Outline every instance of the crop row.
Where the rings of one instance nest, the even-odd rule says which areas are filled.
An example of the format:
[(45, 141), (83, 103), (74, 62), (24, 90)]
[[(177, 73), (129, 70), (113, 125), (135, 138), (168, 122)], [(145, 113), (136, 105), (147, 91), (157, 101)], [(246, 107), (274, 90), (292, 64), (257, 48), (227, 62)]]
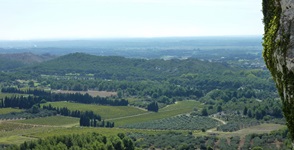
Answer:
[(156, 120), (149, 121), (140, 123), (130, 124), (123, 126), (123, 127), (127, 128), (146, 129), (150, 129), (173, 130), (195, 130), (208, 129), (216, 127), (219, 123), (219, 122), (215, 120), (208, 117), (198, 116), (194, 116), (180, 115), (178, 116), (167, 118)]

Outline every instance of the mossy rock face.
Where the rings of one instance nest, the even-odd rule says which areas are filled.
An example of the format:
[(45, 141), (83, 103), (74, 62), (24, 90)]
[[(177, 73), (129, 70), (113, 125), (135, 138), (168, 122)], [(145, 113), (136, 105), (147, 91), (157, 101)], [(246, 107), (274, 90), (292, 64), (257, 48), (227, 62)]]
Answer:
[(283, 109), (284, 115), (287, 121), (287, 125), (291, 134), (292, 139), (294, 139), (294, 43), (294, 0), (263, 0), (263, 8), (264, 20), (263, 18), (264, 25), (264, 29), (263, 48), (264, 46), (263, 56), (266, 64), (272, 75), (277, 87), (283, 103)]

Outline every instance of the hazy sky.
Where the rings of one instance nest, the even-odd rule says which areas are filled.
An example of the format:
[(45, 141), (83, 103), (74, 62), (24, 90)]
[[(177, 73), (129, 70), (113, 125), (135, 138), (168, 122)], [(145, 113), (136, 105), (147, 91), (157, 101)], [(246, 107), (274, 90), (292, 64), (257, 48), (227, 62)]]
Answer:
[(0, 0), (0, 40), (17, 40), (40, 39), (87, 38), (135, 37), (157, 37), (180, 36), (209, 36), (232, 35), (263, 35), (263, 30), (261, 4), (261, 0)]

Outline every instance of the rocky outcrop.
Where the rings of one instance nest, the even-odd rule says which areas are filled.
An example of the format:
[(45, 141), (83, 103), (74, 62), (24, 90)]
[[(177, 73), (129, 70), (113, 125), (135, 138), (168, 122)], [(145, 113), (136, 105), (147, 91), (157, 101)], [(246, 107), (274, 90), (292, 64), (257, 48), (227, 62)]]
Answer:
[(284, 115), (287, 121), (287, 125), (291, 134), (292, 139), (294, 139), (294, 0), (263, 0), (264, 28), (265, 33), (264, 36), (264, 40), (263, 44), (264, 48), (263, 54), (266, 64), (272, 75), (277, 87), (283, 103), (283, 109)]

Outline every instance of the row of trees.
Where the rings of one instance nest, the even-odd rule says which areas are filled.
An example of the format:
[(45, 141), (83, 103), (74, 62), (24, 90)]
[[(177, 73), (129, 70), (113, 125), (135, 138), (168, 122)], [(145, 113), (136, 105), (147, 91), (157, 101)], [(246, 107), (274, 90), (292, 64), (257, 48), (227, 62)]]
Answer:
[(114, 100), (108, 97), (98, 97), (100, 96), (93, 97), (88, 94), (89, 93), (84, 94), (78, 93), (52, 93), (51, 96), (51, 101), (65, 101), (63, 100), (71, 101), (79, 103), (92, 104), (108, 105), (115, 106), (126, 106), (129, 104), (127, 100), (123, 99), (114, 99)]
[(22, 90), (15, 87), (5, 87), (1, 89), (1, 92), (4, 93), (12, 93), (27, 94), (32, 94), (36, 96), (50, 96), (51, 94), (51, 92), (49, 91), (47, 91), (39, 89), (32, 89)]
[(114, 122), (108, 122), (110, 121), (105, 122), (103, 119), (102, 121), (94, 117), (91, 117), (91, 115), (88, 115), (86, 111), (82, 116), (81, 114), (80, 121), (80, 126), (95, 127), (105, 127), (110, 128), (114, 127)]
[(243, 110), (243, 115), (246, 116), (250, 117), (251, 118), (256, 118), (258, 120), (264, 119), (265, 116), (271, 116), (277, 118), (283, 118), (283, 114), (281, 108), (277, 106), (273, 107), (270, 111), (267, 106), (267, 110), (266, 108), (262, 108), (262, 107), (258, 109), (257, 109), (254, 111), (250, 109), (249, 109), (245, 106)]
[(21, 109), (28, 109), (32, 107), (33, 105), (41, 103), (41, 102), (43, 99), (42, 97), (30, 96), (14, 96), (10, 97), (5, 97), (5, 98), (0, 100), (0, 108), (5, 108), (12, 107), (16, 108), (17, 107)]
[[(78, 93), (53, 93), (49, 92), (39, 89), (35, 89), (21, 90), (13, 87), (10, 87), (6, 88), (2, 88), (1, 91), (5, 93), (13, 93), (28, 94), (32, 94), (35, 96), (30, 96), (27, 98), (23, 96), (17, 97), (16, 96), (12, 98), (7, 97), (1, 102), (6, 104), (0, 104), (0, 107), (18, 107), (27, 109), (36, 104), (40, 102), (40, 99), (43, 99), (47, 101), (62, 101), (67, 100), (65, 101), (70, 101), (89, 104), (91, 103), (104, 105), (119, 106), (126, 106), (129, 104), (127, 100), (123, 99), (114, 99), (107, 97), (98, 97), (100, 96), (93, 97), (88, 94), (88, 93), (84, 94)], [(28, 99), (28, 102), (24, 102), (25, 99)], [(32, 98), (37, 100), (31, 101)]]
[(9, 150), (17, 150), (38, 149), (48, 149), (63, 150), (67, 149), (72, 150), (96, 149), (103, 150), (134, 150), (135, 146), (133, 142), (129, 137), (125, 136), (118, 136), (120, 135), (115, 136), (107, 137), (97, 133), (90, 133), (86, 134), (77, 134), (58, 136), (50, 137), (43, 139), (36, 140), (22, 143), (21, 145), (14, 145), (10, 147), (6, 148)]
[(101, 117), (99, 114), (96, 114), (92, 111), (88, 111), (82, 112), (84, 111), (74, 110), (72, 111), (66, 107), (59, 108), (57, 107), (53, 107), (50, 103), (48, 106), (46, 105), (43, 106), (43, 109), (52, 110), (58, 112), (56, 113), (64, 116), (68, 116), (80, 118), (80, 126), (103, 127), (110, 127), (108, 128), (114, 127), (114, 122), (108, 122), (110, 121), (105, 122)]
[(148, 106), (147, 108), (149, 112), (150, 111), (158, 112), (159, 109), (158, 104), (157, 102), (151, 102)]

